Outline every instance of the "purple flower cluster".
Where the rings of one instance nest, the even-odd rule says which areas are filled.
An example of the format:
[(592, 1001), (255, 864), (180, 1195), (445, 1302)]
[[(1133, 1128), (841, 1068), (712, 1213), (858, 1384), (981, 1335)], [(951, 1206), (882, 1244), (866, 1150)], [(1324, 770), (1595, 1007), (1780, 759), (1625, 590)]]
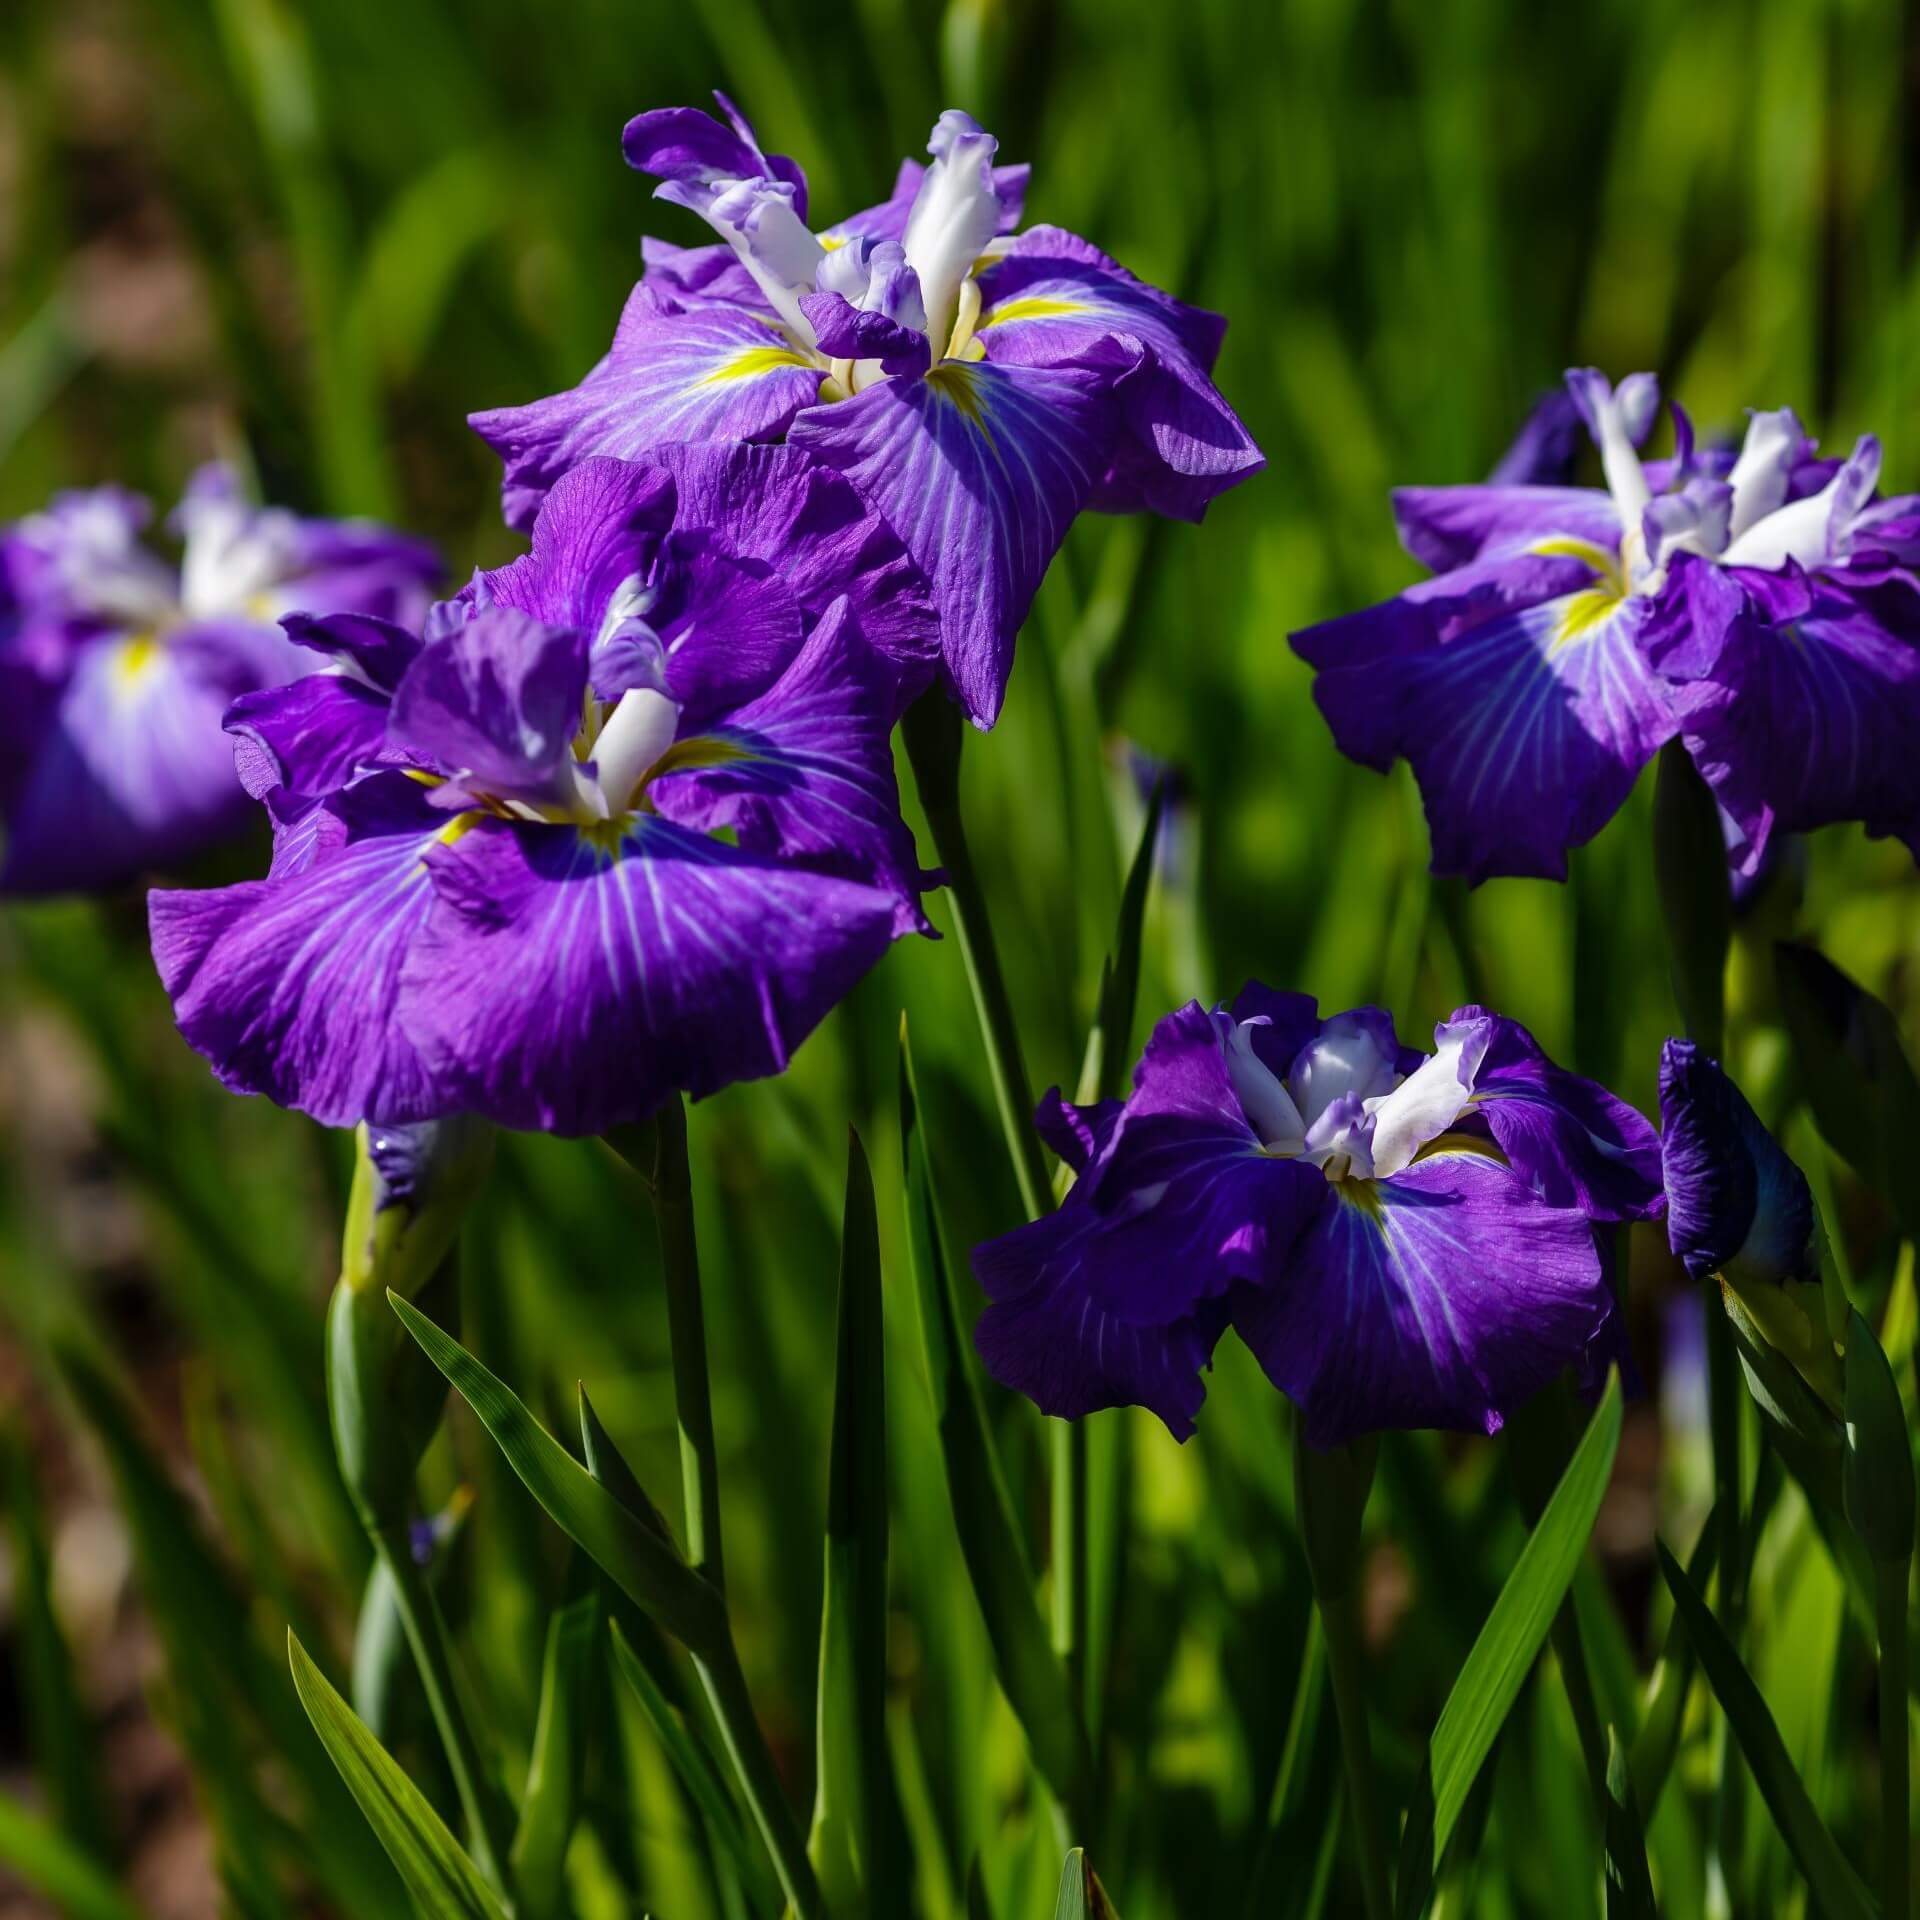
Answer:
[(227, 1083), (335, 1123), (404, 1128), (456, 1113), (576, 1135), (644, 1118), (668, 1098), (770, 1073), (902, 934), (929, 931), (918, 900), (927, 882), (898, 806), (890, 734), (906, 706), (941, 679), (982, 726), (998, 713), (1016, 630), (1067, 527), (1082, 508), (1149, 509), (1191, 517), (1260, 459), (1208, 376), (1223, 324), (1144, 285), (1080, 240), (1047, 228), (1014, 238), (1026, 170), (993, 167), (994, 141), (960, 113), (942, 116), (928, 167), (905, 167), (891, 201), (817, 235), (808, 227), (805, 179), (723, 102), (727, 124), (688, 109), (642, 115), (627, 128), (626, 154), (722, 236), (712, 247), (654, 249), (607, 358), (575, 391), (474, 422), (506, 458), (505, 509), (532, 549), (433, 607), (306, 598), (270, 638), (277, 666), (220, 691), (242, 783), (272, 816), (276, 849), (266, 878), (225, 889), (151, 894), (152, 949), (182, 1032)]
[(1248, 985), (1228, 1009), (1191, 1004), (1157, 1024), (1126, 1099), (1080, 1109), (1049, 1093), (1038, 1124), (1078, 1177), (1058, 1212), (974, 1250), (974, 1267), (991, 1300), (977, 1333), (988, 1370), (1051, 1413), (1073, 1417), (1121, 1403), (1148, 1406), (1184, 1438), (1205, 1395), (1199, 1375), (1230, 1325), (1303, 1414), (1308, 1440), (1325, 1447), (1378, 1428), (1437, 1427), (1492, 1432), (1538, 1388), (1567, 1368), (1590, 1377), (1616, 1354), (1619, 1328), (1600, 1234), (1662, 1210), (1659, 1141), (1643, 1117), (1593, 1084), (1557, 1068), (1519, 1024), (1470, 1005), (1439, 1026), (1431, 1055), (1401, 1045), (1387, 1013), (1369, 1007), (1322, 1020), (1311, 997)]
[(1851, 820), (1920, 848), (1920, 526), (1920, 496), (1878, 497), (1879, 442), (1865, 437), (1844, 461), (1821, 457), (1790, 409), (1754, 414), (1740, 450), (1701, 447), (1677, 405), (1673, 457), (1643, 463), (1639, 453), (1659, 406), (1653, 377), (1636, 374), (1615, 389), (1591, 370), (1568, 374), (1569, 403), (1600, 452), (1604, 490), (1533, 481), (1563, 458), (1565, 409), (1543, 410), (1505, 477), (1484, 485), (1400, 489), (1394, 502), (1403, 544), (1435, 576), (1382, 605), (1295, 634), (1294, 647), (1319, 671), (1314, 692), (1343, 753), (1382, 771), (1398, 756), (1410, 762), (1427, 807), (1436, 872), (1565, 878), (1568, 849), (1589, 840), (1621, 806), (1643, 766), (1677, 735), (1717, 796), (1737, 872), (1756, 871), (1774, 836)]
[(0, 530), (0, 806), (8, 829), (0, 892), (42, 894), (104, 890), (191, 858), (236, 830), (249, 812), (221, 720), (236, 697), (295, 678), (310, 664), (276, 624), (281, 613), (301, 607), (417, 620), (440, 568), (434, 553), (421, 544), (368, 524), (311, 520), (248, 504), (228, 469), (208, 466), (195, 476), (169, 525), (183, 549), (177, 565), (162, 559), (141, 538), (151, 515), (147, 501), (114, 487), (62, 495), (41, 512)]

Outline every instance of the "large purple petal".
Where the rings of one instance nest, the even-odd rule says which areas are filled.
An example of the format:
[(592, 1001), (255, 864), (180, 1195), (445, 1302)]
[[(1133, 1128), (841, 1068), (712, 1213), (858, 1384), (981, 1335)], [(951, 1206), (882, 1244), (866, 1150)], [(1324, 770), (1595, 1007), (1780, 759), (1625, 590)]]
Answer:
[(807, 181), (798, 164), (787, 156), (765, 154), (751, 125), (724, 94), (714, 94), (726, 124), (697, 108), (670, 108), (644, 112), (629, 121), (622, 135), (623, 153), (630, 167), (690, 191), (690, 205), (717, 182), (766, 176), (794, 187), (796, 212), (804, 220), (807, 212)]
[(1774, 620), (1750, 596), (1683, 699), (1683, 732), (1688, 750), (1742, 836), (1740, 865), (1756, 869), (1774, 832), (1805, 832), (1841, 821), (1861, 821), (1870, 833), (1899, 837), (1920, 857), (1920, 593), (1903, 576), (1872, 584), (1825, 573), (1806, 578), (1805, 611)]
[(50, 894), (111, 888), (188, 858), (236, 830), (250, 811), (221, 722), (235, 689), (230, 674), (205, 672), (208, 662), (153, 640), (110, 638), (83, 648), (17, 795), (10, 821), (0, 893)]
[(344, 832), (303, 866), (291, 861), (283, 877), (206, 891), (153, 890), (148, 900), (155, 961), (182, 1033), (232, 1090), (269, 1096), (335, 1127), (371, 1118), (403, 1122), (445, 1111), (397, 1008), (402, 962), (434, 899), (422, 856), (447, 821), (429, 808), (420, 788), (400, 774), (387, 774), (362, 783), (342, 800), (352, 814)]
[(777, 854), (803, 867), (886, 888), (897, 898), (895, 932), (929, 931), (918, 897), (925, 884), (910, 831), (901, 818), (890, 738), (894, 715), (892, 676), (852, 630), (844, 601), (824, 615), (788, 672), (765, 695), (734, 712), (700, 742), (687, 742), (688, 770), (664, 773), (648, 789), (663, 816), (699, 831), (733, 828), (741, 847)]
[(1520, 1023), (1469, 1005), (1453, 1013), (1452, 1023), (1482, 1018), (1491, 1023), (1491, 1038), (1472, 1083), (1471, 1110), (1482, 1118), (1510, 1164), (1549, 1206), (1578, 1209), (1591, 1220), (1615, 1221), (1653, 1218), (1661, 1211), (1659, 1139), (1653, 1128), (1636, 1110), (1591, 1081), (1557, 1067)]
[(801, 410), (817, 400), (822, 371), (768, 325), (745, 314), (720, 308), (685, 313), (664, 311), (658, 297), (641, 285), (630, 300), (609, 354), (577, 387), (534, 403), (473, 414), (469, 423), (504, 459), (503, 508), (510, 525), (530, 525), (546, 492), (569, 468), (595, 453), (633, 459), (662, 443), (691, 440), (777, 440)]
[(943, 624), (946, 676), (976, 726), (989, 727), (997, 717), (1012, 662), (1014, 640), (1044, 573), (1108, 462), (1115, 428), (1115, 388), (1126, 370), (1011, 368), (946, 361), (921, 381), (882, 380), (846, 402), (810, 409), (794, 420), (789, 439), (843, 472), (888, 520), (932, 581)]
[(395, 692), (387, 733), (394, 747), (425, 756), (442, 770), (497, 795), (533, 795), (548, 792), (580, 725), (586, 688), (587, 640), (577, 629), (548, 627), (515, 609), (489, 608), (438, 643), (422, 649)]
[(386, 694), (344, 674), (314, 673), (290, 684), (243, 696), (225, 713), (225, 730), (234, 737), (234, 766), (247, 793), (258, 800), (277, 787), (301, 796), (320, 797), (347, 785), (357, 773), (382, 762), (391, 700)]
[(1560, 485), (1496, 483), (1481, 485), (1415, 486), (1394, 489), (1392, 503), (1399, 536), (1408, 553), (1436, 574), (1448, 572), (1481, 559), (1525, 551), (1556, 540), (1588, 543), (1611, 555), (1618, 550), (1623, 532), (1617, 508), (1605, 490)]
[(459, 1104), (506, 1125), (579, 1135), (644, 1118), (677, 1088), (697, 1096), (784, 1069), (791, 1051), (884, 953), (895, 933), (896, 901), (879, 889), (788, 867), (652, 816), (639, 816), (615, 845), (569, 827), (486, 823), (430, 854), (438, 905), (407, 963), (402, 1018)]
[(1308, 1442), (1324, 1448), (1373, 1431), (1419, 1427), (1495, 1432), (1515, 1409), (1566, 1367), (1585, 1365), (1590, 1349), (1608, 1334), (1613, 1302), (1589, 1223), (1579, 1211), (1547, 1206), (1513, 1170), (1480, 1153), (1447, 1151), (1425, 1157), (1392, 1178), (1373, 1183), (1343, 1183), (1299, 1239), (1282, 1275), (1268, 1285), (1235, 1288), (1232, 1321), (1273, 1381), (1302, 1408)]
[(1378, 768), (1401, 756), (1410, 762), (1425, 801), (1436, 871), (1481, 879), (1502, 873), (1564, 879), (1568, 849), (1591, 838), (1620, 807), (1642, 767), (1678, 727), (1667, 687), (1647, 662), (1642, 641), (1657, 612), (1646, 599), (1615, 600), (1591, 588), (1449, 631), (1444, 600), (1411, 598), (1294, 636), (1294, 647), (1319, 669), (1314, 694), (1343, 752)]
[(296, 613), (284, 616), (280, 624), (291, 642), (298, 646), (348, 664), (370, 684), (391, 693), (423, 644), (417, 632), (398, 622), (361, 613), (324, 614)]
[(1020, 236), (981, 279), (984, 302), (975, 335), (991, 364), (1059, 367), (1081, 363), (1090, 350), (1119, 335), (1145, 346), (1148, 358), (1123, 390), (1127, 430), (1092, 504), (1117, 512), (1152, 511), (1197, 521), (1212, 497), (1262, 467), (1265, 459), (1209, 377), (1227, 324), (1222, 317), (1188, 305), (1140, 280), (1093, 245), (1059, 228), (1040, 226)]

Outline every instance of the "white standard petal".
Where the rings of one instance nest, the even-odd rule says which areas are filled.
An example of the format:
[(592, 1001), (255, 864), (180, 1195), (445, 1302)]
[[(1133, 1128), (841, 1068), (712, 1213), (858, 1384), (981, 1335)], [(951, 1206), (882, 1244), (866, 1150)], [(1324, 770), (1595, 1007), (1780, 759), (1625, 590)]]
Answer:
[(679, 705), (661, 692), (639, 686), (624, 694), (593, 744), (593, 766), (611, 814), (625, 812), (633, 794), (650, 769), (674, 743), (680, 715)]
[(1327, 1021), (1317, 1036), (1304, 1047), (1290, 1070), (1289, 1081), (1296, 1104), (1309, 1130), (1334, 1102), (1350, 1094), (1362, 1100), (1391, 1091), (1396, 1071), (1390, 1031), (1382, 1015), (1370, 1019), (1359, 1013), (1344, 1013)]
[(182, 565), (181, 603), (189, 617), (205, 618), (236, 614), (259, 618), (267, 610), (261, 601), (297, 570), (302, 536), (296, 516), (278, 509), (257, 510), (236, 499), (203, 499), (183, 504), (179, 518), (185, 532)]
[(1269, 1023), (1262, 1020), (1237, 1023), (1228, 1037), (1225, 1054), (1230, 1079), (1245, 1116), (1266, 1147), (1276, 1152), (1299, 1153), (1304, 1146), (1305, 1124), (1283, 1082), (1253, 1053), (1251, 1028)]
[(942, 114), (928, 142), (933, 159), (922, 180), (902, 236), (906, 262), (916, 273), (936, 359), (943, 356), (951, 333), (961, 285), (998, 230), (1001, 209), (994, 189), (993, 162), (998, 142), (963, 112), (951, 109)]
[(1757, 522), (1774, 512), (1785, 502), (1793, 466), (1808, 448), (1807, 436), (1791, 407), (1769, 412), (1753, 411), (1742, 448), (1728, 479), (1734, 493), (1729, 537), (1736, 540)]
[(1436, 1032), (1436, 1052), (1373, 1107), (1373, 1159), (1376, 1176), (1386, 1177), (1408, 1166), (1420, 1148), (1447, 1130), (1466, 1107), (1492, 1032), (1489, 1021), (1478, 1019), (1441, 1025)]
[(1633, 537), (1640, 533), (1642, 516), (1651, 496), (1632, 438), (1629, 409), (1638, 417), (1645, 389), (1625, 380), (1617, 392), (1602, 374), (1589, 368), (1568, 373), (1569, 388), (1599, 448), (1608, 489), (1620, 517), (1624, 536)]
[(1812, 569), (1832, 558), (1841, 535), (1870, 497), (1878, 478), (1881, 445), (1870, 435), (1862, 439), (1851, 456), (1820, 493), (1788, 503), (1757, 522), (1733, 540), (1720, 557), (1723, 564), (1778, 570), (1790, 560)]
[(728, 240), (795, 338), (808, 347), (815, 345), (815, 332), (798, 305), (798, 295), (815, 290), (816, 277), (827, 252), (794, 210), (795, 188), (789, 183), (757, 178), (732, 182), (704, 210), (709, 223)]

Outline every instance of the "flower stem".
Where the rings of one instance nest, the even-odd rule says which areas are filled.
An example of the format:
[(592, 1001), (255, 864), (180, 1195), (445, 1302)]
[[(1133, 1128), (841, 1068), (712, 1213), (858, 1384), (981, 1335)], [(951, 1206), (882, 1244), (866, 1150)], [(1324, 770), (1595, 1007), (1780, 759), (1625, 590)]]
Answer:
[(414, 1555), (408, 1526), (369, 1526), (369, 1538), (391, 1581), (397, 1607), (450, 1768), (465, 1821), (475, 1866), (497, 1892), (510, 1894), (506, 1868), (512, 1842), (504, 1806), (485, 1774), (477, 1743), (458, 1695), (445, 1621)]
[(1386, 1865), (1385, 1832), (1372, 1758), (1365, 1694), (1365, 1659), (1359, 1619), (1360, 1525), (1377, 1458), (1377, 1442), (1371, 1439), (1326, 1452), (1309, 1447), (1296, 1421), (1294, 1436), (1296, 1512), (1324, 1634), (1348, 1792), (1348, 1813), (1367, 1920), (1392, 1920), (1393, 1906)]
[[(1739, 1647), (1744, 1606), (1745, 1563), (1741, 1457), (1741, 1384), (1730, 1322), (1717, 1299), (1710, 1299), (1706, 1310), (1710, 1440), (1716, 1517), (1720, 1530), (1718, 1595), (1720, 1618), (1731, 1642)], [(1743, 1843), (1745, 1779), (1737, 1745), (1723, 1721), (1720, 1739), (1720, 1773), (1712, 1855), (1733, 1913), (1741, 1911), (1739, 1879)]]
[(1033, 1125), (1033, 1101), (1010, 1002), (982, 890), (962, 822), (957, 788), (963, 724), (958, 707), (936, 689), (918, 700), (902, 720), (902, 734), (952, 905), (956, 934), (973, 993), (1002, 1124), (1022, 1202), (1030, 1220), (1050, 1210), (1050, 1183), (1041, 1143)]
[(1879, 1644), (1878, 1693), (1881, 1781), (1883, 1920), (1907, 1920), (1911, 1910), (1911, 1838), (1909, 1732), (1907, 1700), (1909, 1665), (1908, 1616), (1909, 1564), (1906, 1560), (1875, 1560), (1875, 1596)]
[[(615, 1150), (635, 1163), (647, 1181), (654, 1204), (668, 1308), (669, 1334), (680, 1440), (689, 1560), (725, 1599), (718, 1466), (684, 1106), (677, 1095), (654, 1116), (650, 1157), (640, 1154), (631, 1135), (613, 1140)], [(729, 1624), (710, 1647), (689, 1649), (735, 1771), (791, 1908), (800, 1920), (825, 1920), (827, 1910), (798, 1822), (756, 1714)]]

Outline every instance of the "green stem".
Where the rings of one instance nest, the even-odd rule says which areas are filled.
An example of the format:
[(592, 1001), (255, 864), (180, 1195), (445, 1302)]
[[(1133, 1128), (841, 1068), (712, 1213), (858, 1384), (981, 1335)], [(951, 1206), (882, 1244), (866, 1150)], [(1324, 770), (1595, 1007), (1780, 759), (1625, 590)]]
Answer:
[(505, 1808), (486, 1777), (476, 1740), (459, 1699), (445, 1622), (413, 1552), (409, 1529), (404, 1526), (370, 1526), (368, 1535), (391, 1582), (397, 1608), (422, 1681), (430, 1711), (447, 1757), (467, 1829), (474, 1863), (492, 1887), (510, 1897), (506, 1866), (512, 1845)]
[(963, 723), (958, 707), (937, 689), (917, 701), (902, 721), (902, 734), (952, 905), (956, 935), (973, 993), (1006, 1142), (1028, 1219), (1037, 1219), (1050, 1210), (1050, 1180), (1041, 1143), (1033, 1125), (1034, 1103), (984, 897), (962, 822), (957, 786)]
[[(669, 1334), (681, 1452), (689, 1560), (725, 1599), (718, 1465), (684, 1105), (677, 1096), (662, 1107), (654, 1120), (651, 1162), (642, 1164), (654, 1202), (668, 1308)], [(790, 1905), (800, 1920), (825, 1920), (826, 1908), (799, 1823), (759, 1724), (729, 1625), (711, 1648), (689, 1649), (733, 1766)], [(625, 1154), (630, 1143), (622, 1138), (615, 1149)]]
[(649, 1182), (654, 1205), (665, 1287), (681, 1457), (688, 1558), (723, 1594), (725, 1589), (718, 1471), (684, 1104), (677, 1095), (662, 1107), (655, 1119), (654, 1152)]
[(1911, 1910), (1911, 1830), (1907, 1694), (1909, 1661), (1908, 1622), (1909, 1563), (1904, 1560), (1875, 1561), (1875, 1594), (1880, 1646), (1878, 1693), (1882, 1798), (1883, 1920), (1907, 1920)]
[(1324, 1634), (1348, 1791), (1349, 1820), (1367, 1920), (1392, 1920), (1392, 1899), (1386, 1864), (1385, 1829), (1374, 1771), (1365, 1695), (1365, 1659), (1359, 1623), (1360, 1526), (1377, 1459), (1377, 1442), (1370, 1440), (1323, 1452), (1308, 1446), (1296, 1420), (1293, 1439), (1296, 1514)]
[(1088, 1544), (1087, 1535), (1088, 1431), (1086, 1420), (1048, 1420), (1052, 1462), (1051, 1515), (1053, 1545), (1052, 1639), (1067, 1671), (1070, 1690), (1078, 1712), (1086, 1713), (1087, 1590)]
[[(1716, 1516), (1720, 1531), (1718, 1596), (1720, 1619), (1736, 1649), (1742, 1639), (1746, 1566), (1741, 1459), (1741, 1399), (1744, 1392), (1731, 1326), (1717, 1299), (1710, 1299), (1706, 1311), (1710, 1439)], [(1741, 1912), (1740, 1868), (1743, 1843), (1745, 1779), (1737, 1747), (1723, 1722), (1720, 1747), (1721, 1762), (1713, 1846), (1731, 1912)]]

